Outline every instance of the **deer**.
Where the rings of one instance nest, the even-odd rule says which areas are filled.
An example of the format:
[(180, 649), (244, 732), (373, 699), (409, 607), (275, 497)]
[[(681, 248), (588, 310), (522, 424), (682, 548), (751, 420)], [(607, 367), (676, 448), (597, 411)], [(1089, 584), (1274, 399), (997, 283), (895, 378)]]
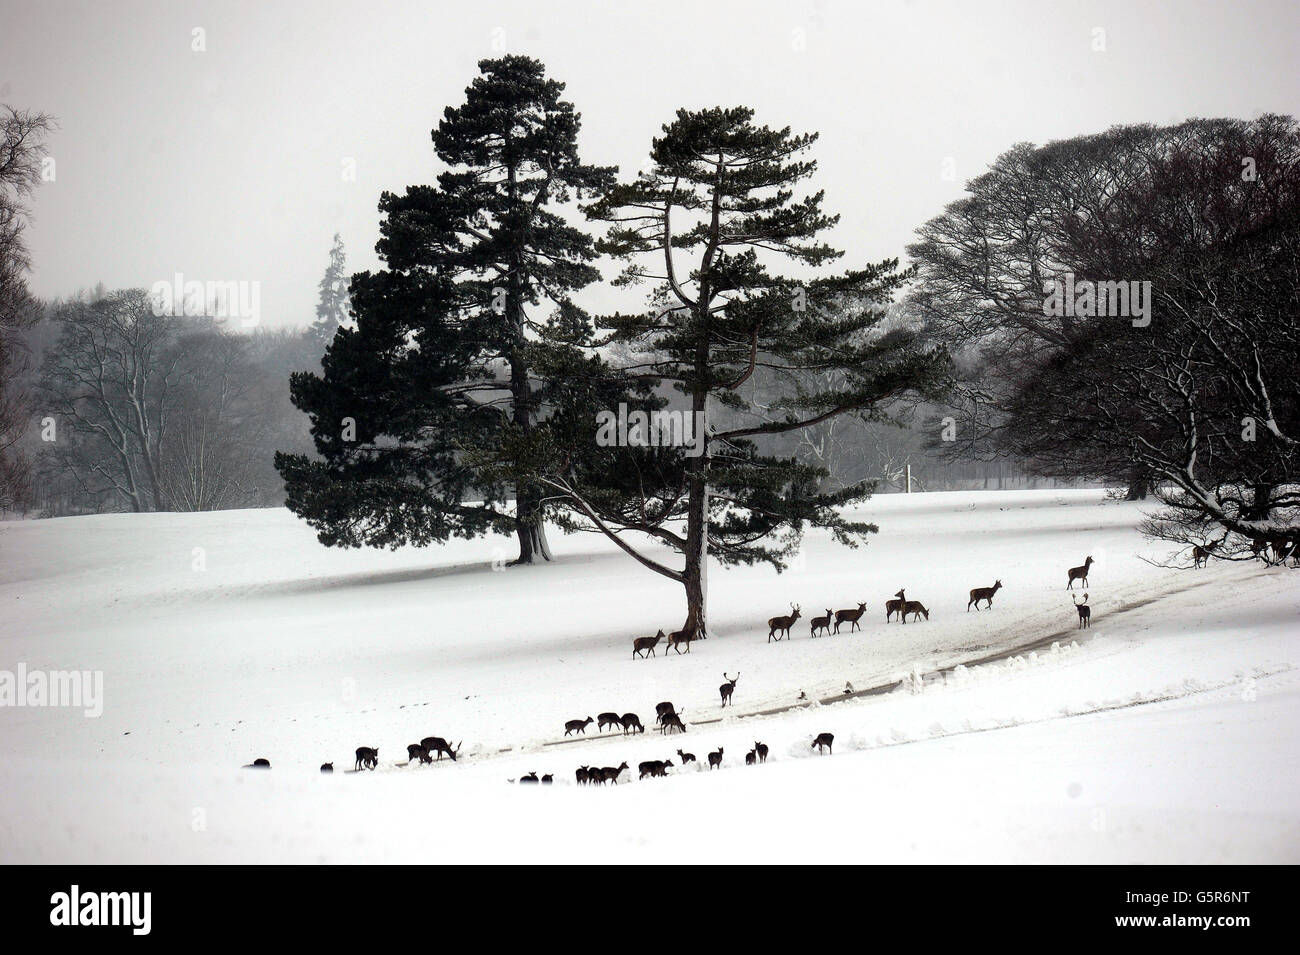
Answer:
[(625, 760), (617, 767), (605, 767), (600, 770), (602, 778), (602, 782), (613, 782), (616, 786), (618, 783), (618, 778), (622, 771), (628, 769), (628, 765)]
[(1079, 620), (1078, 628), (1090, 628), (1090, 622), (1091, 608), (1087, 606), (1088, 594), (1085, 592), (1083, 604), (1078, 601), (1077, 596), (1073, 597), (1078, 614)]
[(662, 723), (663, 719), (667, 714), (675, 712), (675, 705), (670, 701), (663, 701), (655, 705), (656, 717), (656, 721)]
[(327, 763), (323, 763), (320, 768), (320, 772), (323, 774), (332, 774), (334, 770), (332, 761)]
[(378, 759), (378, 749), (370, 747), (357, 747), (355, 754), (356, 760), (354, 768), (354, 772), (362, 769), (367, 768), (373, 771), (376, 768)]
[(769, 752), (769, 747), (763, 743), (755, 741), (754, 747), (760, 763), (765, 763)]
[(437, 752), (437, 760), (441, 760), (444, 755), (448, 756), (452, 761), (456, 761), (462, 742), (458, 742), (454, 750), (443, 738), (437, 737), (428, 737), (420, 741), (422, 745), (431, 753)]
[(757, 761), (757, 755), (755, 751), (752, 750), (745, 754), (745, 765), (750, 766), (755, 765)]
[(661, 639), (666, 638), (664, 633), (661, 628), (654, 637), (639, 637), (634, 639), (634, 650), (633, 654), (634, 658), (638, 656), (644, 657), (645, 652), (648, 651), (650, 656), (655, 656), (655, 648)]
[(838, 634), (840, 625), (844, 622), (851, 622), (851, 632), (855, 629), (860, 629), (859, 621), (864, 614), (866, 609), (866, 603), (859, 603), (857, 610), (848, 609), (836, 611), (835, 618), (834, 633)]
[(715, 752), (710, 752), (708, 755), (708, 759), (709, 769), (720, 768), (721, 766), (723, 755), (723, 747), (721, 747)]
[(909, 613), (914, 615), (914, 622), (919, 620), (920, 616), (924, 614), (925, 619), (929, 620), (928, 609), (919, 601), (906, 600), (904, 604), (902, 612), (902, 622), (906, 625), (907, 617)]
[(575, 779), (577, 785), (586, 785), (589, 781), (589, 777), (590, 767), (586, 766), (581, 766), (575, 770)]
[(823, 753), (823, 748), (833, 754), (833, 744), (834, 736), (830, 733), (820, 733), (813, 741), (810, 748), (818, 748), (819, 754)]
[(620, 720), (620, 724), (623, 728), (624, 736), (633, 731), (641, 733), (644, 733), (644, 727), (641, 723), (637, 714), (633, 713), (625, 713)]
[(824, 631), (824, 634), (830, 634), (830, 627), (834, 614), (833, 610), (827, 609), (825, 616), (811, 618), (810, 623), (810, 637), (816, 637), (819, 629)]
[(553, 785), (553, 774), (544, 774), (541, 778), (541, 785)]
[(1274, 538), (1270, 542), (1273, 554), (1273, 562), (1280, 566), (1285, 565), (1287, 559), (1296, 556), (1296, 544), (1283, 538)]
[(622, 728), (621, 718), (617, 713), (609, 712), (605, 712), (598, 715), (598, 731), (602, 733), (607, 726), (618, 726)]
[(986, 600), (986, 609), (991, 608), (991, 602), (993, 597), (1002, 586), (1001, 581), (997, 579), (992, 587), (981, 587), (970, 590), (967, 611), (968, 613), (973, 604), (976, 611), (979, 612), (978, 602), (981, 600)]
[(434, 762), (426, 747), (420, 744), (411, 744), (407, 746), (408, 758), (408, 763), (416, 760), (420, 764), (426, 764)]
[(640, 774), (639, 778), (643, 779), (648, 775), (652, 777), (659, 777), (666, 776), (666, 769), (673, 765), (671, 761), (653, 760), (640, 763), (638, 767)]
[(1192, 552), (1194, 569), (1197, 569), (1208, 564), (1208, 560), (1212, 554), (1219, 546), (1219, 542), (1209, 542), (1203, 545), (1194, 545)]
[(888, 623), (893, 613), (901, 612), (906, 603), (905, 589), (900, 589), (895, 595), (895, 599), (886, 600), (886, 607), (887, 613), (886, 622)]
[(728, 681), (719, 687), (721, 699), (721, 706), (725, 707), (728, 703), (732, 701), (732, 695), (740, 675), (739, 670), (736, 678), (729, 678), (724, 670), (724, 678)]
[(676, 750), (683, 766), (689, 763), (697, 762), (695, 755), (691, 753), (686, 753), (679, 749)]
[(592, 717), (588, 716), (585, 720), (579, 719), (566, 721), (565, 726), (565, 735), (566, 737), (573, 733), (577, 732), (585, 735), (585, 727), (594, 721)]
[(522, 776), (518, 779), (518, 784), (536, 784), (540, 782), (535, 771), (529, 773)]
[(1090, 566), (1094, 562), (1092, 556), (1088, 556), (1083, 565), (1068, 569), (1068, 581), (1067, 588), (1072, 590), (1073, 584), (1076, 580), (1080, 580), (1083, 586), (1088, 586), (1088, 574)]
[[(678, 654), (682, 654), (681, 645), (685, 644), (687, 653), (691, 652), (691, 645), (692, 641), (698, 638), (696, 631), (690, 628), (672, 632), (668, 636), (669, 648), (675, 649)], [(667, 647), (664, 654), (667, 658)]]
[[(777, 631), (783, 631), (783, 636), (788, 638), (790, 629), (800, 616), (800, 609), (797, 604), (791, 603), (792, 615), (772, 617), (768, 621), (770, 630), (768, 640), (769, 644)], [(784, 637), (777, 637), (778, 641)]]
[(664, 715), (660, 726), (661, 734), (666, 734), (670, 729), (674, 729), (678, 732), (683, 733), (687, 731), (680, 715), (674, 712), (671, 712)]

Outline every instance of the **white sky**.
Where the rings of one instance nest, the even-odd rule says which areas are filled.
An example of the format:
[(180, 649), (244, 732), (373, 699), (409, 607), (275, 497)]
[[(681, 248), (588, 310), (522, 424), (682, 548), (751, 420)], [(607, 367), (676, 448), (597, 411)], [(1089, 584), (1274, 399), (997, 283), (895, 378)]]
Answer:
[[(1017, 141), (1043, 142), (1130, 122), (1168, 123), (1192, 116), (1252, 117), (1262, 112), (1300, 113), (1300, 4), (1289, 2), (933, 2), (926, 0), (751, 2), (343, 2), (52, 2), (0, 0), (0, 102), (51, 112), (61, 125), (50, 143), (58, 178), (39, 189), (30, 237), (36, 293), (53, 298), (96, 284), (146, 287), (182, 271), (187, 279), (260, 281), (262, 321), (269, 325), (310, 322), (333, 232), (342, 233), (352, 270), (375, 267), (380, 191), (432, 180), (437, 168), (428, 136), (445, 105), (459, 103), (480, 58), (518, 51), (541, 59), (583, 115), (582, 152), (586, 161), (637, 170), (659, 128), (679, 106), (750, 105), (761, 123), (822, 133), (815, 151), (828, 210), (844, 216), (833, 240), (848, 252), (844, 266), (901, 254), (914, 229), (961, 193), (961, 184)], [(192, 29), (206, 30), (206, 52), (191, 51)], [(356, 182), (341, 178), (343, 158), (356, 159)], [(583, 297), (592, 308), (609, 307), (608, 292)], [(1105, 30), (1105, 52), (1093, 52), (1094, 28)], [(942, 176), (946, 156), (955, 161), (955, 182)]]

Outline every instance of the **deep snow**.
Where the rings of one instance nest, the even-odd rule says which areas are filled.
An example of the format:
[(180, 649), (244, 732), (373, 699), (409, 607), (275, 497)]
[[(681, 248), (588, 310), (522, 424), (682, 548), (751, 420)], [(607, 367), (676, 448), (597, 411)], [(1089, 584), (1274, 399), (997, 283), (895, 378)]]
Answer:
[[(1139, 559), (1166, 553), (1134, 531), (1143, 509), (1090, 491), (1017, 491), (880, 496), (861, 512), (882, 527), (869, 546), (851, 551), (811, 534), (794, 569), (778, 576), (767, 568), (711, 569), (710, 636), (686, 655), (632, 660), (631, 638), (681, 626), (682, 592), (595, 537), (553, 537), (554, 565), (502, 569), (512, 550), (506, 538), (392, 552), (328, 551), (286, 511), (104, 516), (0, 524), (0, 668), (103, 670), (104, 714), (95, 720), (62, 708), (0, 708), (0, 861), (713, 861), (724, 851), (732, 861), (1300, 861), (1300, 670), (1295, 670), (1300, 571), (1218, 562), (1201, 571), (1159, 569)], [(610, 710), (639, 712), (647, 734), (560, 744), (565, 721)], [(635, 782), (637, 762), (687, 749), (700, 757), (722, 744), (726, 768)], [(1092, 554), (1093, 629), (1077, 632), (1064, 570)], [(430, 734), (464, 741), (460, 762), (401, 768), (406, 745)], [(862, 632), (809, 640), (808, 618), (866, 600)], [(896, 692), (755, 718), (757, 711), (888, 682), (918, 673)], [(630, 763), (631, 786), (577, 789), (576, 765)], [(883, 601), (901, 587), (931, 610), (929, 622), (885, 625)], [(693, 722), (685, 736), (662, 738), (651, 728), (655, 703), (668, 698)], [(765, 620), (796, 601), (804, 612), (789, 642), (767, 644)], [(380, 772), (319, 776), (320, 762), (350, 769), (356, 745), (379, 746)], [(965, 612), (968, 589), (1003, 580), (990, 612)], [(1047, 639), (1033, 654), (951, 671), (951, 667)], [(718, 723), (718, 684), (740, 670), (734, 708)], [(505, 781), (530, 770), (557, 774), (556, 787), (516, 787)], [(772, 746), (768, 764), (747, 769), (742, 757), (756, 739)], [(836, 733), (835, 755), (817, 756), (808, 743), (820, 731)], [(239, 769), (261, 755), (273, 762), (270, 773)]]

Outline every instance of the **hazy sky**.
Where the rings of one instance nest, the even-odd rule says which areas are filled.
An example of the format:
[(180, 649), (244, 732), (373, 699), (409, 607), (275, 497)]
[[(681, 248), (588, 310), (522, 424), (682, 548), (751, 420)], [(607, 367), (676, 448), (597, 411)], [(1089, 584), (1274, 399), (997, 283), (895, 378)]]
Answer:
[[(333, 232), (342, 233), (352, 270), (375, 267), (379, 193), (431, 180), (438, 169), (428, 136), (445, 105), (459, 103), (480, 59), (512, 51), (539, 57), (583, 115), (582, 154), (590, 162), (638, 169), (653, 137), (679, 106), (751, 105), (762, 123), (822, 133), (816, 151), (827, 210), (843, 214), (834, 240), (849, 253), (844, 265), (901, 254), (914, 229), (960, 193), (962, 184), (1018, 140), (1038, 143), (1131, 122), (1169, 123), (1191, 116), (1252, 117), (1262, 112), (1300, 113), (1300, 3), (1278, 2), (973, 2), (806, 0), (791, 2), (406, 2), (69, 2), (0, 0), (0, 103), (52, 112), (61, 124), (50, 145), (58, 178), (40, 187), (30, 237), (38, 295), (62, 296), (102, 281), (110, 287), (147, 286), (181, 271), (187, 279), (260, 281), (262, 321), (269, 325), (310, 321)], [(356, 160), (355, 182), (342, 178), (346, 158)], [(202, 29), (206, 51), (193, 51), (194, 29)], [(1093, 51), (1101, 29), (1105, 51)]]

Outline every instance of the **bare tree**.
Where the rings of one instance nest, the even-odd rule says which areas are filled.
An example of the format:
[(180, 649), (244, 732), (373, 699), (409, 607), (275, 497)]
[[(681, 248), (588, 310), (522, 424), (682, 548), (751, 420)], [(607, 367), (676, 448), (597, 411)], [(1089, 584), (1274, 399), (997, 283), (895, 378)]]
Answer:
[(29, 493), (29, 466), (16, 445), (28, 422), (27, 396), (18, 384), (28, 358), (18, 333), (35, 322), (40, 308), (26, 284), (30, 261), (23, 234), (30, 215), (27, 199), (40, 181), (46, 138), (55, 126), (53, 119), (44, 113), (18, 110), (6, 105), (0, 107), (0, 510), (22, 504)]

